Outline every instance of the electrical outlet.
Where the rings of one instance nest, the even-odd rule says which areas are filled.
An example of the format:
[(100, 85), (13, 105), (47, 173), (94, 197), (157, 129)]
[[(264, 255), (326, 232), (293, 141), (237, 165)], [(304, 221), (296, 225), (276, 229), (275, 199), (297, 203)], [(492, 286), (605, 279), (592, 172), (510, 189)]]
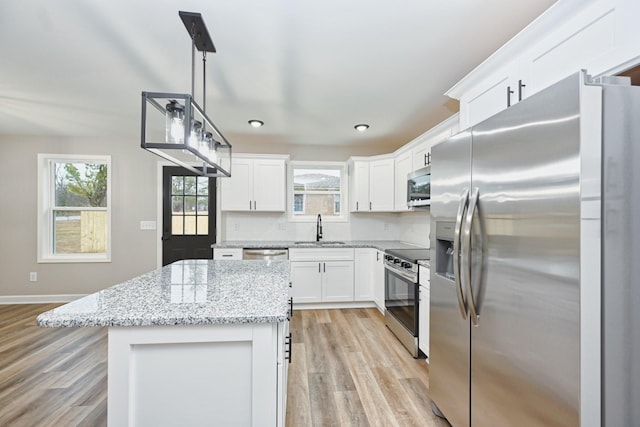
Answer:
[(239, 225), (238, 223), (234, 223), (234, 231), (239, 231)]
[(278, 226), (279, 230), (286, 230), (286, 224), (284, 222), (280, 222), (279, 224), (278, 222)]
[(29, 281), (32, 282), (36, 282), (37, 280), (37, 272), (30, 272), (29, 275)]

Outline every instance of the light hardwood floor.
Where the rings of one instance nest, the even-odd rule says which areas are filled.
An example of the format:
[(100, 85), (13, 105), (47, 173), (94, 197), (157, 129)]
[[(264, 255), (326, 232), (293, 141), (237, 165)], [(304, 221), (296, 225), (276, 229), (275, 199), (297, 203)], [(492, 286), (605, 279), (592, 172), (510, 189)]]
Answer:
[[(448, 426), (431, 413), (428, 395), (428, 368), (424, 361), (413, 359), (385, 327), (382, 316), (374, 309), (351, 309), (347, 310), (297, 310), (291, 322), (293, 337), (293, 357), (289, 372), (287, 420), (287, 427), (320, 426)], [(36, 315), (57, 305), (0, 305), (0, 426), (14, 427), (55, 426), (106, 426), (107, 341), (105, 328), (68, 328), (52, 329), (38, 328), (35, 324)]]

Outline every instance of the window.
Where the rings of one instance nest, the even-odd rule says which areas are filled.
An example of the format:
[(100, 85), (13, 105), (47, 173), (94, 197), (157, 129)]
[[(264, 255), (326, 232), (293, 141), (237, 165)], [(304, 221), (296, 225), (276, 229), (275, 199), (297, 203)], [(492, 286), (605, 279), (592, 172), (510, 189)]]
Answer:
[(328, 162), (291, 162), (289, 166), (289, 181), (290, 219), (294, 221), (315, 221), (318, 214), (322, 215), (323, 220), (346, 220), (346, 214), (342, 208), (346, 199), (346, 171), (344, 163)]
[(110, 156), (90, 156), (38, 154), (38, 262), (109, 262), (111, 253), (110, 242)]

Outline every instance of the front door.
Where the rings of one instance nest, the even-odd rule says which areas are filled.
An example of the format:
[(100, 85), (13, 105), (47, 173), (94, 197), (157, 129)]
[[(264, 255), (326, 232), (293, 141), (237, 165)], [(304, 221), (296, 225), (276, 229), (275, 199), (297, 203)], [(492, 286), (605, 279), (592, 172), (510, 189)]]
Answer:
[(185, 259), (212, 259), (212, 245), (215, 241), (216, 207), (215, 201), (216, 187), (216, 179), (198, 176), (181, 167), (165, 166), (163, 170), (163, 231), (162, 235), (163, 247), (162, 264), (166, 265), (175, 261)]

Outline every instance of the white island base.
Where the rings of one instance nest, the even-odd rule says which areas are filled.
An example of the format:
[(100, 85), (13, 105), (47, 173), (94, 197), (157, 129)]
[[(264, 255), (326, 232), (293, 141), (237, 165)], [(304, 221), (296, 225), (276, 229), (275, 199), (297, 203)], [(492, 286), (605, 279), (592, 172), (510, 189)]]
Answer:
[(283, 426), (286, 405), (287, 357), (290, 346), (288, 321), (277, 323), (263, 323), (122, 327), (110, 327), (108, 333), (108, 427), (179, 426)]

